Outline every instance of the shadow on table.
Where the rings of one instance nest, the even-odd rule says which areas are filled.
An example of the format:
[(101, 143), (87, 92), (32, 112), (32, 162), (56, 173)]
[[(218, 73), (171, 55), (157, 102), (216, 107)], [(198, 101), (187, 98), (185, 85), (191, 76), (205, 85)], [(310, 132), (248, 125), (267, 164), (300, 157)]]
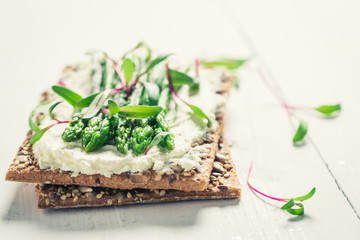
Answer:
[(239, 200), (200, 200), (188, 202), (165, 203), (157, 204), (145, 204), (104, 207), (100, 208), (57, 209), (43, 210), (36, 208), (37, 197), (32, 184), (21, 184), (18, 188), (11, 204), (8, 208), (8, 212), (2, 216), (2, 221), (11, 222), (27, 222), (43, 229), (75, 231), (82, 230), (96, 231), (115, 228), (119, 229), (124, 228), (128, 230), (132, 228), (135, 230), (143, 226), (155, 225), (169, 227), (187, 226), (191, 227), (196, 223), (198, 214), (205, 209), (230, 207), (239, 204)]

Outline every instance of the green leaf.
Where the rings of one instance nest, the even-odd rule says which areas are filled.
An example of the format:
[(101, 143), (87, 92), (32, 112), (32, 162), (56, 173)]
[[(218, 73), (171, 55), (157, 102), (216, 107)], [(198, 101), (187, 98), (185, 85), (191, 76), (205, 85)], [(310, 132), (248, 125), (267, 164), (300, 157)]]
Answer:
[(295, 203), (296, 206), (300, 208), (290, 208), (286, 209), (286, 211), (293, 215), (303, 215), (304, 213), (304, 207), (302, 203)]
[(169, 132), (162, 132), (158, 134), (157, 134), (152, 141), (148, 147), (145, 153), (145, 156), (147, 152), (153, 147), (159, 144), (167, 135), (172, 134)]
[(304, 122), (300, 120), (300, 122), (297, 130), (293, 138), (293, 142), (294, 144), (299, 142), (303, 140), (307, 133), (308, 129), (307, 124)]
[(294, 198), (295, 201), (303, 201), (308, 199), (312, 197), (314, 194), (316, 190), (315, 186), (309, 193), (305, 195), (300, 197)]
[(56, 85), (52, 87), (52, 90), (60, 96), (70, 104), (75, 107), (76, 103), (82, 99), (82, 97), (78, 94), (74, 92), (69, 89), (62, 86), (61, 86)]
[(295, 205), (294, 199), (291, 199), (280, 208), (284, 210), (291, 208)]
[(108, 104), (110, 113), (110, 117), (111, 117), (115, 114), (119, 112), (120, 112), (120, 108), (119, 107), (116, 103), (116, 102), (112, 100), (108, 100)]
[(147, 48), (147, 58), (146, 56), (145, 62), (149, 62), (150, 61), (152, 56), (152, 52), (150, 48), (148, 46)]
[(200, 90), (200, 84), (199, 82), (195, 82), (194, 84), (189, 86), (189, 96), (193, 96), (197, 94)]
[(107, 60), (105, 58), (103, 62), (101, 62), (102, 72), (100, 86), (100, 91), (104, 91), (102, 90), (106, 89), (106, 84), (108, 76), (107, 64)]
[[(282, 210), (285, 210), (291, 214), (296, 215), (303, 215), (304, 213), (304, 207), (302, 203), (296, 203), (295, 204), (294, 199), (290, 199), (286, 204), (281, 207)], [(293, 208), (294, 206), (299, 207), (297, 208)]]
[(47, 128), (41, 129), (41, 130), (36, 132), (32, 137), (30, 140), (30, 144), (33, 145), (42, 138), (42, 137), (47, 130), (51, 128), (49, 127), (45, 127)]
[(185, 104), (188, 105), (190, 107), (194, 114), (202, 118), (207, 120), (207, 126), (210, 127), (212, 126), (212, 122), (211, 121), (205, 113), (198, 107), (194, 105), (187, 103)]
[(86, 112), (83, 117), (84, 119), (88, 119), (91, 118), (97, 114), (103, 106), (112, 89), (109, 89), (99, 93), (94, 99), (89, 106)]
[(135, 49), (139, 48), (146, 45), (145, 44), (143, 41), (139, 42), (134, 48)]
[(329, 115), (339, 112), (341, 109), (341, 105), (339, 104), (335, 104), (337, 105), (323, 105), (313, 109), (328, 116)]
[(173, 85), (193, 85), (195, 83), (193, 79), (194, 78), (192, 78), (186, 74), (183, 73), (172, 69), (169, 69), (170, 74)]
[(152, 105), (157, 105), (158, 103), (160, 92), (159, 88), (155, 83), (147, 82), (143, 82), (143, 83), (148, 94), (149, 104)]
[(119, 113), (123, 116), (130, 118), (145, 118), (156, 115), (157, 114), (161, 111), (162, 111), (162, 108), (157, 106), (150, 106), (142, 105), (139, 105), (135, 106), (128, 106), (120, 107), (120, 111)]
[(167, 54), (169, 55), (162, 55), (151, 61), (146, 69), (145, 73), (146, 72), (148, 72), (149, 71), (157, 65), (169, 57), (172, 54)]
[(32, 131), (36, 132), (40, 131), (40, 129), (37, 124), (33, 121), (33, 117), (35, 116), (36, 112), (34, 111), (32, 111), (29, 117), (28, 122), (29, 120), (29, 125)]
[(128, 58), (126, 58), (123, 62), (122, 67), (124, 74), (124, 78), (125, 76), (126, 83), (129, 83), (132, 79), (134, 71), (134, 63)]
[(41, 112), (39, 109), (46, 105), (47, 105), (51, 102), (49, 99), (48, 101), (44, 101), (37, 105), (32, 111), (29, 116), (28, 123), (29, 121), (29, 125), (32, 131), (37, 132), (41, 130), (38, 126), (38, 124), (33, 121), (34, 116), (38, 113)]
[(59, 102), (57, 102), (50, 107), (49, 110), (49, 115), (51, 119), (56, 120), (53, 115), (52, 113), (55, 108), (61, 103), (63, 103), (61, 101)]
[(84, 98), (76, 103), (76, 107), (82, 108), (89, 107), (91, 103), (95, 98), (96, 96), (100, 94), (101, 93), (96, 93), (94, 94), (93, 94), (85, 98)]
[(202, 64), (204, 67), (211, 68), (222, 66), (228, 68), (226, 69), (232, 70), (236, 69), (242, 66), (247, 60), (248, 59), (221, 59), (217, 61), (206, 62), (202, 62)]

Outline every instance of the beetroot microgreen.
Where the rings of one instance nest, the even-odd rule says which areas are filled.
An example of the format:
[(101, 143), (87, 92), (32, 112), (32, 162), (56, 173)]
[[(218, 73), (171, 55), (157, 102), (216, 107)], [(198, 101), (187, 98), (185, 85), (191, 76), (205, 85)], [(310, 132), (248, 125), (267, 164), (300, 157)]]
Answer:
[(257, 189), (251, 185), (249, 181), (250, 175), (252, 170), (253, 162), (251, 161), (247, 177), (247, 184), (248, 186), (252, 191), (257, 193), (267, 198), (278, 201), (282, 202), (286, 202), (281, 208), (282, 210), (286, 210), (288, 212), (293, 215), (303, 215), (304, 213), (304, 206), (301, 202), (309, 199), (315, 194), (316, 188), (312, 188), (312, 190), (307, 194), (303, 196), (295, 198), (281, 198), (273, 197), (262, 192)]
[(33, 145), (42, 138), (42, 137), (45, 133), (47, 131), (54, 126), (60, 124), (65, 123), (69, 123), (69, 121), (61, 121), (57, 119), (53, 116), (53, 110), (62, 102), (56, 102), (56, 103), (52, 105), (49, 109), (49, 115), (51, 118), (52, 119), (56, 121), (56, 122), (44, 128), (37, 131), (33, 131), (35, 132), (33, 136), (32, 136), (30, 140), (30, 144)]
[(270, 82), (265, 73), (258, 67), (258, 72), (263, 82), (268, 89), (273, 95), (279, 101), (281, 105), (286, 111), (291, 120), (298, 119), (299, 123), (296, 131), (294, 135), (292, 140), (294, 144), (304, 143), (304, 139), (308, 132), (308, 124), (304, 120), (300, 120), (295, 113), (295, 111), (305, 111), (311, 109), (319, 112), (323, 114), (327, 117), (337, 116), (341, 109), (341, 104), (331, 105), (323, 105), (315, 108), (307, 107), (294, 106), (287, 103), (287, 102), (284, 98), (276, 89)]
[(166, 71), (167, 77), (169, 84), (170, 91), (173, 98), (174, 99), (176, 97), (182, 101), (184, 103), (192, 110), (195, 115), (203, 119), (207, 120), (207, 126), (210, 127), (212, 126), (212, 123), (207, 115), (198, 107), (194, 105), (188, 103), (181, 98), (178, 94), (178, 93), (174, 87), (171, 74), (170, 71), (170, 67), (169, 69), (168, 64), (166, 64)]
[(37, 105), (32, 111), (29, 116), (28, 121), (30, 127), (32, 131), (37, 132), (41, 130), (38, 126), (39, 124), (39, 122), (38, 121), (34, 122), (33, 119), (36, 115), (42, 112), (41, 109), (43, 107), (46, 105), (48, 105), (51, 101), (47, 100), (49, 101), (44, 101)]
[(77, 102), (81, 100), (82, 98), (80, 95), (65, 87), (61, 86), (56, 86), (56, 85), (52, 87), (52, 90), (65, 100), (74, 107), (75, 107)]

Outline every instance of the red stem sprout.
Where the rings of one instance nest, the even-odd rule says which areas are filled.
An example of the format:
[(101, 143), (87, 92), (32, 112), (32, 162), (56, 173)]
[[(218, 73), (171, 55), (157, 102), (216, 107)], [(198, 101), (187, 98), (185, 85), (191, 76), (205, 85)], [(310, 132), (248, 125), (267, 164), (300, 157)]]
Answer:
[(285, 202), (289, 201), (289, 199), (279, 198), (273, 197), (263, 193), (258, 190), (251, 185), (249, 181), (249, 179), (252, 169), (253, 163), (251, 160), (250, 167), (248, 173), (247, 180), (247, 184), (251, 190), (256, 192), (260, 194), (261, 194), (261, 195), (273, 200)]
[(195, 59), (195, 65), (196, 77), (199, 77), (199, 60), (197, 59)]

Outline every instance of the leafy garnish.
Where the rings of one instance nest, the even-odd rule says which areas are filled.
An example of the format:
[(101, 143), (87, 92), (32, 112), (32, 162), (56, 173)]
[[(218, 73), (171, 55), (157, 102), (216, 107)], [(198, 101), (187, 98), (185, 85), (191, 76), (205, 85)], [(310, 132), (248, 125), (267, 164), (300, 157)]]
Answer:
[(142, 105), (138, 105), (136, 106), (126, 106), (118, 108), (120, 109), (119, 113), (123, 116), (130, 118), (145, 118), (150, 117), (156, 115), (163, 110), (162, 109), (162, 108), (158, 106), (150, 106)]
[(38, 141), (41, 139), (45, 132), (51, 128), (51, 126), (49, 126), (47, 127), (42, 129), (36, 132), (35, 133), (31, 138), (30, 140), (30, 144), (33, 145)]
[(34, 116), (38, 113), (42, 111), (39, 111), (40, 108), (44, 106), (49, 104), (51, 102), (49, 99), (48, 101), (44, 101), (42, 102), (33, 109), (29, 116), (28, 123), (29, 121), (29, 125), (32, 131), (37, 132), (41, 130), (38, 126), (38, 124), (33, 121)]
[(111, 117), (115, 114), (121, 111), (120, 110), (120, 109), (118, 105), (112, 100), (108, 100), (108, 104), (110, 113), (110, 117)]
[[(282, 210), (286, 210), (288, 212), (293, 215), (303, 215), (304, 213), (304, 205), (301, 203), (295, 203), (293, 199), (290, 199), (286, 204), (281, 207)], [(298, 208), (293, 208), (295, 206)]]
[(145, 60), (146, 64), (147, 63), (151, 60), (152, 54), (152, 52), (150, 48), (148, 46), (147, 48), (147, 56)]
[(148, 151), (153, 147), (159, 144), (167, 135), (172, 134), (169, 132), (162, 132), (158, 134), (157, 134), (152, 141), (145, 152), (144, 155), (147, 155)]
[(193, 85), (195, 83), (193, 79), (194, 78), (192, 78), (186, 74), (180, 72), (172, 69), (169, 69), (170, 74), (173, 85)]
[[(128, 105), (128, 106), (119, 107), (113, 100), (109, 100), (108, 102), (110, 115), (112, 116), (117, 113), (125, 117), (132, 118), (145, 118), (150, 117), (156, 115), (160, 112), (164, 109), (158, 106), (154, 106), (140, 105), (132, 106)], [(107, 110), (103, 111), (106, 112), (106, 111)]]
[(70, 104), (74, 107), (75, 107), (77, 102), (81, 100), (82, 98), (80, 95), (65, 87), (61, 86), (55, 86), (57, 85), (53, 86), (52, 85), (52, 90), (60, 96)]
[(341, 111), (341, 105), (339, 104), (335, 104), (337, 105), (323, 105), (315, 108), (313, 109), (321, 113), (322, 113), (327, 116), (329, 116), (333, 114), (337, 113)]
[(207, 126), (210, 127), (212, 126), (212, 123), (208, 116), (198, 107), (194, 105), (190, 104), (186, 102), (183, 102), (188, 106), (189, 106), (195, 115), (207, 120)]
[(295, 201), (302, 201), (306, 200), (310, 198), (315, 194), (316, 188), (313, 188), (309, 193), (303, 196), (294, 198)]
[(35, 132), (33, 136), (31, 137), (30, 142), (31, 145), (35, 144), (36, 142), (40, 140), (45, 133), (47, 131), (54, 126), (60, 124), (65, 123), (69, 123), (69, 121), (61, 121), (57, 119), (53, 116), (53, 110), (62, 102), (56, 102), (56, 103), (52, 105), (49, 109), (49, 115), (51, 118), (52, 119), (56, 121), (56, 122), (42, 129), (37, 130), (39, 131), (33, 131)]
[(96, 96), (100, 94), (101, 93), (96, 93), (94, 94), (93, 94), (87, 97), (82, 99), (76, 103), (76, 107), (82, 108), (89, 107), (91, 103), (95, 98)]
[[(281, 209), (288, 211), (290, 214), (297, 215), (303, 215), (304, 213), (304, 207), (302, 203), (296, 202), (294, 201), (304, 201), (310, 198), (315, 194), (316, 188), (313, 188), (309, 193), (303, 196), (295, 198), (291, 198), (286, 204), (281, 207)], [(296, 206), (296, 208), (292, 208), (295, 206)]]
[(207, 120), (207, 126), (210, 127), (212, 126), (212, 123), (207, 115), (198, 107), (194, 105), (190, 104), (185, 101), (180, 97), (175, 89), (173, 84), (172, 79), (168, 65), (166, 63), (166, 72), (170, 90), (173, 97), (175, 96), (177, 97), (191, 109), (195, 115), (199, 116), (199, 117)]
[(107, 98), (112, 90), (113, 89), (109, 89), (99, 93), (93, 100), (89, 106), (83, 117), (84, 119), (88, 119), (91, 118), (97, 114), (101, 109), (106, 101)]
[(313, 188), (309, 193), (305, 195), (300, 197), (287, 199), (288, 198), (279, 198), (270, 196), (258, 190), (251, 185), (249, 181), (250, 176), (253, 164), (253, 162), (251, 161), (247, 177), (247, 184), (250, 189), (255, 192), (261, 195), (270, 199), (282, 202), (286, 202), (281, 208), (282, 210), (286, 210), (288, 212), (293, 215), (303, 215), (304, 213), (304, 205), (301, 203), (295, 201), (304, 201), (311, 198), (314, 194), (317, 188)]
[(157, 65), (166, 59), (171, 55), (173, 54), (168, 54), (166, 55), (162, 55), (151, 61), (150, 62), (145, 71), (146, 73), (150, 71), (152, 69)]
[(242, 66), (247, 60), (248, 59), (220, 59), (220, 60), (208, 62), (203, 62), (201, 63), (204, 67), (209, 68), (219, 67), (220, 66), (225, 67), (230, 70), (233, 70), (238, 68)]
[(61, 101), (59, 102), (57, 102), (50, 107), (49, 110), (49, 115), (51, 119), (56, 120), (57, 120), (53, 115), (53, 113), (52, 113), (55, 108), (61, 103), (63, 103)]
[(125, 76), (126, 83), (129, 83), (132, 79), (134, 71), (134, 64), (129, 58), (125, 58), (124, 62), (123, 60), (122, 68), (124, 73), (124, 78)]
[(301, 120), (299, 121), (299, 125), (295, 134), (293, 138), (293, 142), (294, 144), (298, 143), (303, 140), (306, 135), (308, 130), (308, 126), (307, 126), (306, 122), (305, 122)]

